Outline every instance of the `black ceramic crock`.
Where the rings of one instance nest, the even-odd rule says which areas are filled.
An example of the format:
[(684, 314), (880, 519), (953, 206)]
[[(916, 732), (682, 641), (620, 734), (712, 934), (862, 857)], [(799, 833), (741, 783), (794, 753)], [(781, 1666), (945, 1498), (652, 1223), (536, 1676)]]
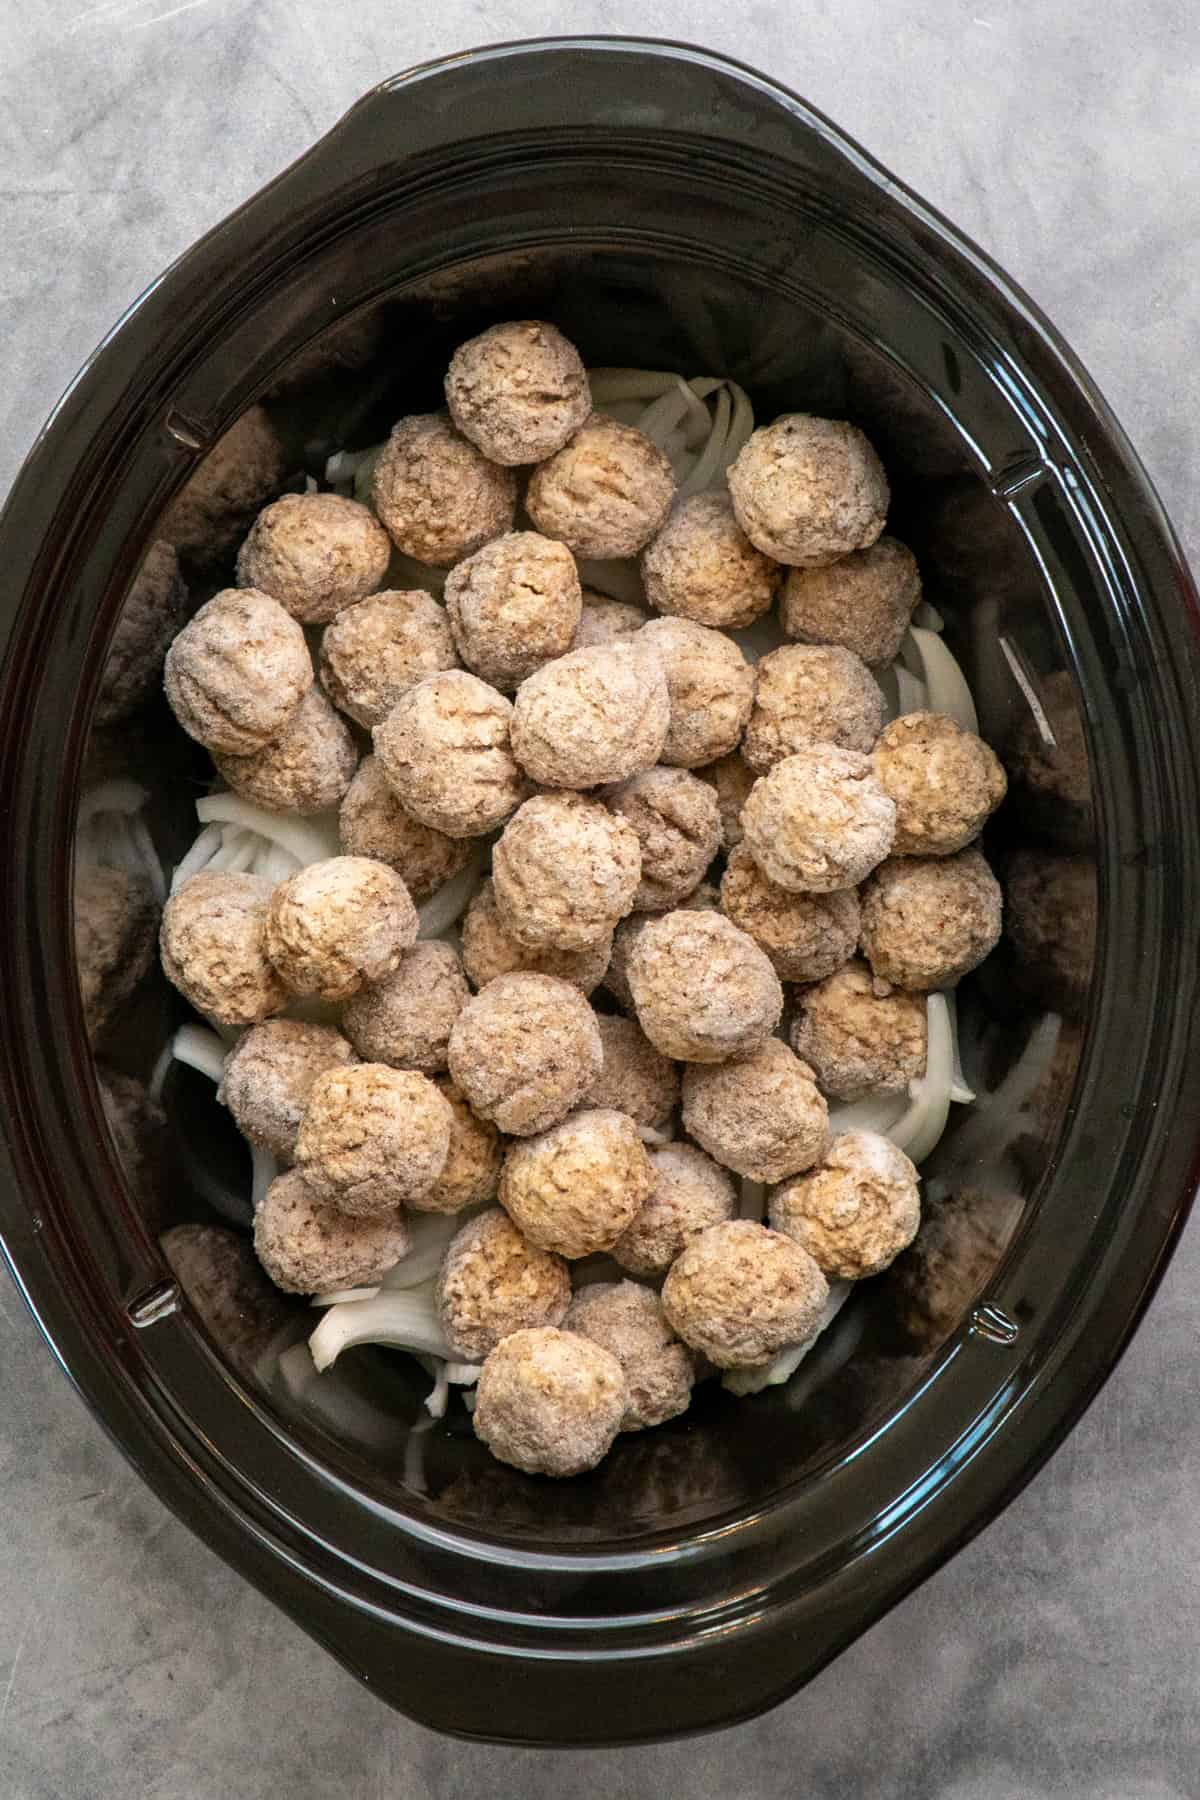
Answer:
[[(1200, 663), (1195, 592), (1147, 478), (1096, 390), (1046, 320), (985, 257), (804, 103), (755, 73), (693, 48), (612, 40), (564, 40), (485, 49), (392, 80), (148, 289), (73, 383), (28, 459), (1, 520), (0, 828), (3, 844), (0, 1227), (7, 1259), (53, 1350), (90, 1404), (167, 1505), (384, 1698), (435, 1728), (510, 1742), (607, 1743), (695, 1731), (749, 1716), (794, 1690), (994, 1516), (1049, 1455), (1111, 1370), (1159, 1279), (1194, 1192), (1200, 1136), (1196, 919), (1200, 911)], [(553, 317), (599, 362), (734, 374), (752, 390), (761, 417), (792, 406), (857, 418), (881, 447), (895, 488), (894, 528), (914, 541), (956, 647), (972, 669), (989, 735), (1012, 751), (1014, 791), (994, 839), (996, 857), (1066, 858), (1099, 900), (1013, 941), (959, 1000), (973, 1080), (999, 1098), (969, 1135), (966, 1111), (929, 1167), (930, 1218), (913, 1254), (860, 1295), (791, 1385), (739, 1402), (708, 1386), (686, 1419), (620, 1444), (592, 1477), (553, 1485), (492, 1464), (462, 1415), (415, 1436), (424, 1384), (403, 1357), (359, 1351), (322, 1382), (282, 1379), (278, 1343), (297, 1340), (302, 1320), (251, 1346), (177, 1276), (158, 1243), (164, 1224), (214, 1216), (184, 1177), (137, 1183), (106, 1127), (72, 961), (72, 840), (94, 701), (123, 594), (168, 501), (246, 405), (263, 397), (290, 433), (297, 474), (331, 449), (337, 406), (361, 392), (376, 398), (340, 430), (365, 444), (401, 412), (434, 404), (448, 348), (482, 323), (515, 312)], [(171, 786), (154, 709), (128, 740), (168, 849), (187, 841), (190, 794)], [(1063, 1022), (1016, 1123), (1002, 1084), (1052, 1005)], [(1058, 698), (1048, 783), (1025, 779), (1026, 691)], [(137, 1030), (147, 1069), (173, 1021), (163, 994)], [(373, 358), (354, 374), (324, 349), (362, 327)], [(235, 1156), (201, 1107), (201, 1154)], [(1053, 765), (1082, 728), (1075, 787)], [(175, 1149), (190, 1117), (182, 1088), (172, 1104)]]

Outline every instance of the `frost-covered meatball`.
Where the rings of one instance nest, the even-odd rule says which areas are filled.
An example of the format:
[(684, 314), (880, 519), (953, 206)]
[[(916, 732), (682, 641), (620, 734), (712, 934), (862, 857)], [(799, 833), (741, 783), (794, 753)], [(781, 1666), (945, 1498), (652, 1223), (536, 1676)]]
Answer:
[(809, 1069), (777, 1038), (768, 1038), (751, 1056), (716, 1065), (693, 1065), (683, 1072), (683, 1123), (689, 1134), (720, 1164), (753, 1181), (774, 1183), (810, 1167), (821, 1157), (828, 1141), (828, 1110)]
[(243, 1136), (284, 1162), (293, 1161), (297, 1132), (316, 1079), (329, 1071), (349, 1067), (357, 1061), (354, 1049), (341, 1032), (329, 1026), (287, 1019), (273, 1019), (248, 1030), (228, 1054), (216, 1098), (228, 1108)]
[(620, 1362), (606, 1349), (577, 1333), (546, 1327), (517, 1331), (502, 1341), (485, 1361), (478, 1385), (473, 1429), (497, 1459), (529, 1473), (568, 1478), (598, 1465), (614, 1441), (628, 1404), (628, 1389)]
[(849, 423), (801, 414), (785, 414), (754, 432), (729, 470), (728, 479), (736, 519), (752, 543), (766, 555), (788, 565), (821, 566), (874, 543), (882, 531), (889, 502), (888, 480), (879, 458), (862, 432)]
[(648, 1141), (663, 1140), (679, 1098), (680, 1076), (674, 1061), (657, 1051), (634, 1021), (617, 1015), (599, 1015), (597, 1021), (603, 1048), (603, 1067), (584, 1099), (586, 1109), (613, 1109), (630, 1117)]
[(582, 591), (574, 559), (565, 545), (530, 531), (517, 531), (499, 537), (458, 564), (446, 578), (445, 601), (459, 655), (469, 669), (499, 689), (513, 689), (547, 660), (559, 657), (571, 649), (582, 611)]
[(902, 715), (885, 728), (870, 757), (877, 780), (897, 805), (894, 855), (949, 855), (971, 843), (1005, 796), (1007, 781), (1002, 765), (987, 743), (943, 714), (921, 712)]
[(453, 1116), (445, 1098), (426, 1076), (376, 1063), (363, 1063), (325, 1073), (314, 1082), (297, 1136), (294, 1158), (310, 1189), (342, 1211), (356, 1217), (377, 1217), (430, 1192), (446, 1164)]
[(599, 414), (592, 414), (561, 450), (534, 470), (526, 496), (526, 507), (539, 532), (563, 542), (578, 558), (617, 559), (635, 556), (663, 525), (677, 490), (669, 459), (642, 432)]
[(921, 992), (951, 987), (979, 965), (995, 946), (1001, 931), (1003, 902), (1000, 886), (980, 851), (970, 847), (952, 856), (937, 858), (898, 857), (885, 862), (866, 883), (861, 894), (862, 948), (878, 981)]
[(925, 1070), (927, 1047), (927, 1008), (924, 996), (896, 989), (880, 994), (866, 964), (856, 958), (825, 979), (799, 991), (789, 1036), (794, 1050), (813, 1070), (824, 1093), (848, 1103), (872, 1094), (902, 1094)]
[(666, 618), (651, 621), (638, 635), (639, 648), (652, 648), (663, 664), (670, 702), (670, 725), (662, 753), (663, 762), (692, 769), (711, 762), (735, 749), (751, 716), (755, 690), (755, 672), (731, 637), (684, 619)]
[(255, 1024), (284, 1009), (289, 997), (287, 988), (268, 956), (267, 919), (274, 886), (267, 878), (247, 873), (202, 872), (185, 881), (169, 898), (163, 912), (160, 934), (160, 958), (168, 979), (198, 1011), (219, 1025), (242, 1026)]
[(411, 415), (396, 424), (375, 465), (372, 477), (372, 505), (397, 548), (417, 561), (446, 568), (512, 528), (516, 502), (516, 481), (511, 471), (487, 460), (442, 414)]
[(286, 474), (286, 458), (279, 436), (262, 406), (249, 407), (204, 457), (167, 510), (158, 527), (161, 536), (191, 563), (207, 568), (225, 556), (244, 534), (258, 510), (280, 487)]
[(751, 1051), (776, 1029), (782, 1010), (782, 988), (769, 960), (754, 942), (721, 914), (680, 909), (649, 921), (629, 955), (627, 977), (639, 1023), (651, 1042), (665, 1055), (696, 1062), (716, 1062)]
[(802, 643), (843, 646), (872, 668), (884, 668), (895, 659), (922, 594), (920, 575), (913, 553), (895, 538), (884, 535), (866, 549), (854, 551), (827, 566), (789, 569), (780, 600), (780, 618), (785, 635)]
[(426, 677), (459, 666), (449, 620), (443, 607), (425, 590), (388, 590), (373, 594), (341, 612), (323, 633), (320, 656), (320, 678), (332, 702), (366, 730), (378, 725), (411, 687)]
[(276, 1285), (288, 1292), (314, 1294), (375, 1284), (408, 1252), (408, 1229), (398, 1209), (373, 1217), (352, 1217), (318, 1195), (300, 1170), (290, 1170), (271, 1184), (255, 1215), (254, 1246), (264, 1268)]
[(234, 792), (272, 811), (310, 815), (339, 806), (357, 768), (358, 752), (351, 732), (317, 684), (312, 685), (275, 738), (246, 756), (211, 752), (217, 771)]
[(762, 773), (797, 751), (830, 744), (864, 754), (870, 752), (884, 724), (884, 699), (881, 689), (862, 660), (844, 647), (786, 645), (762, 658), (758, 664), (754, 703), (742, 743), (742, 753), (750, 767)]
[(570, 649), (581, 649), (607, 643), (634, 635), (649, 621), (650, 615), (640, 607), (632, 603), (612, 599), (585, 587), (582, 591), (582, 605), (580, 618)]
[(254, 753), (278, 735), (313, 684), (313, 668), (302, 628), (275, 599), (256, 590), (224, 589), (204, 605), (173, 641), (164, 661), (164, 690), (178, 722), (188, 734), (211, 750), (237, 755)]
[[(655, 915), (634, 914), (621, 922), (614, 934), (608, 966), (603, 976), (604, 985), (624, 1009), (632, 1011), (633, 1001), (628, 979), (628, 967), (630, 956), (643, 930)], [(696, 911), (719, 911), (718, 889), (709, 881), (704, 881), (683, 901), (677, 910)]]
[(868, 757), (831, 746), (820, 746), (786, 757), (756, 782), (742, 810), (743, 842), (768, 879), (791, 892), (825, 893), (855, 887), (890, 854), (895, 828), (895, 805), (876, 780)]
[(367, 981), (380, 981), (395, 970), (404, 951), (416, 940), (419, 920), (403, 880), (389, 866), (363, 857), (339, 856), (308, 865), (277, 887), (271, 896), (266, 923), (266, 953), (288, 990), (299, 995), (315, 994), (334, 1004), (348, 999)]
[(240, 549), (236, 568), (239, 587), (258, 589), (276, 598), (293, 617), (306, 624), (322, 624), (378, 588), (389, 565), (392, 541), (370, 509), (355, 500), (328, 492), (286, 494), (261, 511)]
[(1023, 820), (1053, 843), (1076, 849), (1086, 847), (1095, 835), (1089, 760), (1078, 691), (1070, 672), (1060, 670), (1039, 679), (1038, 693), (1054, 743), (1048, 745), (1032, 712), (1024, 716), (1014, 735), (1007, 761), (1013, 785), (1021, 790)]
[(637, 1216), (612, 1247), (611, 1253), (615, 1260), (632, 1274), (656, 1280), (662, 1278), (686, 1245), (709, 1227), (735, 1217), (738, 1196), (730, 1175), (702, 1151), (684, 1141), (648, 1150), (652, 1179), (651, 1193)]
[(523, 1137), (547, 1130), (581, 1100), (602, 1067), (602, 1046), (594, 1013), (577, 988), (551, 976), (516, 971), (493, 980), (462, 1009), (451, 1035), (448, 1056), (450, 1074), (474, 1110), (506, 1132)]
[(353, 1046), (365, 1060), (432, 1074), (445, 1071), (449, 1034), (470, 993), (459, 955), (448, 943), (433, 941), (417, 943), (404, 954), (396, 971), (380, 981), (366, 983), (346, 1005), (341, 1025)]
[(467, 671), (451, 671), (425, 678), (406, 692), (373, 734), (374, 746), (385, 778), (407, 811), (434, 829), (456, 838), (484, 835), (505, 821), (529, 791), (509, 741), (514, 712), (509, 700)]
[(640, 652), (641, 633), (632, 641), (621, 640), (571, 652), (533, 673), (517, 691), (512, 718), (512, 751), (530, 778), (546, 786), (578, 789), (624, 780), (660, 761), (670, 722), (670, 702), (666, 676), (659, 660)]
[(424, 902), (465, 867), (475, 850), (470, 839), (453, 838), (431, 828), (405, 810), (389, 786), (378, 758), (370, 755), (363, 760), (347, 790), (339, 811), (339, 837), (341, 850), (348, 855), (386, 862), (401, 877), (415, 902)]
[(592, 1283), (574, 1295), (565, 1322), (566, 1329), (580, 1333), (616, 1356), (624, 1371), (630, 1395), (620, 1430), (631, 1431), (653, 1427), (688, 1410), (695, 1373), (693, 1357), (667, 1323), (658, 1294), (637, 1282), (624, 1280), (611, 1283)]
[(147, 882), (127, 871), (101, 866), (82, 866), (76, 870), (74, 889), (74, 943), (82, 1003), (89, 1037), (94, 1040), (118, 1014), (152, 965), (160, 910)]
[(435, 1085), (448, 1104), (452, 1116), (449, 1148), (446, 1161), (433, 1186), (425, 1193), (408, 1201), (410, 1210), (449, 1214), (495, 1199), (504, 1149), (500, 1134), (490, 1122), (477, 1116), (448, 1076), (435, 1077)]
[(829, 1280), (860, 1280), (880, 1274), (915, 1237), (920, 1223), (919, 1178), (914, 1164), (888, 1138), (871, 1132), (853, 1131), (836, 1136), (820, 1165), (778, 1187), (771, 1197), (769, 1211), (771, 1226), (803, 1246)]
[(662, 529), (645, 548), (640, 565), (647, 598), (659, 612), (725, 630), (745, 628), (770, 609), (784, 572), (781, 567), (754, 547), (737, 521), (728, 494), (716, 491), (693, 495), (676, 502)]
[(611, 813), (631, 827), (639, 842), (641, 879), (632, 900), (637, 911), (662, 912), (678, 906), (697, 887), (720, 844), (720, 820), (715, 790), (684, 769), (659, 766), (605, 792), (605, 803)]
[(721, 883), (721, 906), (726, 915), (765, 951), (782, 980), (803, 983), (821, 981), (852, 957), (859, 941), (860, 918), (858, 899), (854, 889), (821, 894), (791, 892), (771, 881), (758, 866), (744, 844), (730, 854)]
[(1017, 958), (1021, 975), (1044, 997), (1045, 1001), (1077, 1015), (1091, 982), (1095, 957), (1097, 917), (1096, 871), (1092, 859), (1029, 849), (1016, 852), (1007, 863), (1005, 885), (1005, 930)]
[(665, 1316), (680, 1338), (720, 1368), (743, 1367), (767, 1361), (785, 1346), (803, 1341), (816, 1326), (829, 1293), (826, 1281), (812, 1257), (791, 1239), (750, 1220), (733, 1220), (708, 1227), (687, 1245), (669, 1271), (661, 1294)]
[(103, 730), (125, 719), (151, 696), (161, 676), (163, 661), (169, 644), (186, 622), (189, 592), (180, 572), (176, 552), (169, 542), (160, 539), (152, 543), (126, 595), (109, 648), (94, 716), (94, 726)]
[(695, 772), (713, 787), (717, 795), (722, 831), (722, 848), (729, 854), (742, 842), (741, 812), (757, 777), (740, 753), (736, 750), (699, 769)]
[(497, 909), (493, 883), (490, 879), (483, 883), (467, 909), (461, 931), (463, 965), (470, 980), (479, 990), (499, 976), (519, 971), (551, 975), (569, 983), (588, 996), (606, 974), (613, 940), (611, 930), (586, 948), (573, 951), (552, 948), (532, 949), (519, 942), (502, 923)]
[(531, 1242), (573, 1260), (609, 1249), (637, 1215), (652, 1189), (650, 1165), (635, 1123), (624, 1114), (607, 1108), (576, 1112), (548, 1130), (508, 1147), (501, 1175), (498, 1199)]
[(638, 836), (633, 826), (598, 802), (575, 793), (536, 794), (519, 808), (496, 843), (493, 854), (493, 891), (500, 923), (511, 936), (533, 949), (583, 951), (603, 941), (634, 905), (642, 869)]
[(558, 452), (591, 413), (591, 397), (586, 372), (578, 352), (556, 327), (543, 321), (523, 320), (500, 323), (460, 345), (451, 360), (445, 382), (446, 403), (457, 429), (494, 463), (515, 466), (540, 462)]
[(463, 1224), (449, 1245), (436, 1284), (436, 1305), (445, 1337), (459, 1360), (480, 1364), (503, 1338), (520, 1329), (561, 1325), (570, 1303), (572, 1282), (564, 1259), (532, 1245), (499, 1206)]

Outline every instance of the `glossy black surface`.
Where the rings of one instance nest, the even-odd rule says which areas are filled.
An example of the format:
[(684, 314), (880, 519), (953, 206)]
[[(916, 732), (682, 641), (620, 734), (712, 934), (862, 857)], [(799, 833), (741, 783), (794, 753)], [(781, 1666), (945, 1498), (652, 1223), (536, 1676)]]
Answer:
[[(1200, 896), (1197, 600), (1147, 481), (1102, 403), (1043, 320), (984, 259), (804, 105), (759, 77), (696, 51), (608, 41), (485, 51), (390, 83), (157, 283), (76, 382), (32, 455), (0, 524), (8, 584), (0, 697), (6, 1017), (0, 1035), (6, 1155), (0, 1214), (5, 1249), (57, 1353), (163, 1498), (389, 1701), (444, 1729), (522, 1741), (612, 1741), (709, 1727), (759, 1710), (795, 1687), (986, 1522), (1046, 1456), (1115, 1361), (1157, 1278), (1195, 1187), (1198, 1142), (1195, 907)], [(222, 1310), (189, 1260), (160, 1247), (165, 1226), (216, 1217), (188, 1169), (237, 1187), (237, 1145), (214, 1151), (205, 1094), (168, 1093), (173, 1129), (129, 1180), (105, 1127), (71, 954), (71, 847), (79, 792), (103, 759), (88, 730), (114, 620), (165, 503), (244, 407), (264, 396), (296, 472), (434, 399), (446, 351), (473, 328), (515, 310), (554, 317), (596, 361), (730, 373), (750, 387), (761, 415), (797, 405), (856, 418), (879, 444), (896, 487), (895, 530), (913, 540), (1015, 782), (991, 844), (1002, 867), (1033, 856), (1054, 929), (1029, 919), (961, 999), (973, 1079), (994, 1094), (1053, 1006), (1064, 1022), (1046, 1039), (1020, 1120), (1001, 1102), (962, 1120), (929, 1168), (930, 1214), (911, 1256), (857, 1300), (793, 1383), (745, 1403), (707, 1391), (683, 1422), (620, 1446), (591, 1478), (549, 1485), (496, 1466), (458, 1419), (410, 1440), (425, 1385), (402, 1359), (368, 1351), (316, 1384), (286, 1352), (306, 1323), (254, 1294), (236, 1244), (221, 1240), (236, 1306)], [(152, 709), (116, 750), (155, 791), (157, 841), (174, 855), (191, 834), (188, 768), (168, 764), (166, 721)], [(144, 1077), (168, 1031), (170, 1003), (150, 986), (102, 1056)], [(1027, 708), (999, 650), (1000, 636), (1057, 716), (1055, 754), (1031, 753)], [(1100, 908), (1054, 901), (1079, 873), (1094, 873)], [(1080, 706), (1090, 768), (1065, 752)]]

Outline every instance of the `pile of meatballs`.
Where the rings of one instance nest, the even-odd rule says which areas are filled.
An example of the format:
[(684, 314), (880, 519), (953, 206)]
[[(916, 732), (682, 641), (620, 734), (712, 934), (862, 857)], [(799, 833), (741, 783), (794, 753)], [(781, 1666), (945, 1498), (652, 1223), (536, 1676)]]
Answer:
[[(401, 418), (374, 466), (370, 506), (328, 491), (286, 495), (262, 509), (239, 549), (236, 586), (215, 594), (171, 642), (163, 680), (179, 725), (206, 748), (228, 789), (278, 813), (338, 812), (341, 852), (277, 884), (252, 873), (198, 873), (176, 889), (161, 921), (161, 962), (180, 993), (215, 1025), (239, 1028), (219, 1093), (243, 1133), (285, 1165), (255, 1215), (255, 1249), (279, 1288), (308, 1295), (375, 1284), (406, 1254), (408, 1212), (466, 1213), (436, 1281), (441, 1328), (455, 1356), (480, 1367), (473, 1428), (497, 1457), (523, 1470), (567, 1477), (597, 1465), (616, 1437), (683, 1413), (699, 1375), (758, 1368), (818, 1330), (831, 1284), (877, 1275), (914, 1237), (920, 1216), (917, 1170), (886, 1138), (855, 1129), (831, 1135), (829, 1103), (902, 1092), (925, 1069), (927, 993), (953, 987), (998, 941), (1001, 892), (974, 840), (1005, 792), (1002, 767), (984, 741), (932, 712), (886, 720), (878, 674), (896, 657), (921, 590), (914, 557), (883, 531), (890, 495), (879, 457), (854, 425), (793, 413), (753, 432), (719, 489), (680, 499), (670, 461), (646, 435), (593, 410), (582, 359), (552, 324), (523, 321), (497, 325), (457, 349), (445, 378), (446, 412)], [(418, 941), (418, 907), (486, 848), (491, 860), (453, 941)], [(580, 561), (638, 558), (645, 609), (582, 587)], [(752, 663), (733, 637), (776, 607), (786, 644)], [(445, 574), (443, 605), (426, 589), (386, 585), (396, 552)], [(738, 1178), (767, 1186), (766, 1219), (744, 1217)], [(604, 1253), (624, 1279), (579, 1281), (579, 1264)], [(330, 1024), (286, 1016), (313, 997), (337, 1010)]]

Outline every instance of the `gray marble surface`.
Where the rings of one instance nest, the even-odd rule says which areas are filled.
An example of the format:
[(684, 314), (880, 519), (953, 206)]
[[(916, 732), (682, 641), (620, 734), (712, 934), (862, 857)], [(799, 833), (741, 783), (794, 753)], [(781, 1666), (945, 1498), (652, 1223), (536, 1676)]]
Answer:
[[(527, 1753), (457, 1745), (390, 1715), (175, 1522), (131, 1472), (63, 1380), (6, 1279), (0, 1278), (0, 1792), (3, 1800), (310, 1800), (448, 1800), (457, 1796), (736, 1796), (741, 1800), (854, 1795), (855, 1800), (1185, 1800), (1200, 1795), (1200, 1576), (1197, 1565), (1200, 1428), (1194, 1403), (1200, 1237), (1193, 1229), (1127, 1359), (1066, 1447), (1002, 1519), (801, 1694), (763, 1720), (692, 1744), (609, 1753)], [(1200, 548), (1200, 183), (1195, 176), (1200, 34), (1191, 0), (886, 0), (812, 0), (806, 7), (708, 0), (446, 1), (442, 22), (390, 0), (47, 0), (0, 10), (0, 491), (70, 374), (139, 290), (188, 243), (308, 145), (366, 86), (409, 63), (475, 43), (559, 31), (637, 32), (705, 42), (768, 69), (817, 103), (990, 249), (1065, 330), (1133, 435), (1192, 554)]]

